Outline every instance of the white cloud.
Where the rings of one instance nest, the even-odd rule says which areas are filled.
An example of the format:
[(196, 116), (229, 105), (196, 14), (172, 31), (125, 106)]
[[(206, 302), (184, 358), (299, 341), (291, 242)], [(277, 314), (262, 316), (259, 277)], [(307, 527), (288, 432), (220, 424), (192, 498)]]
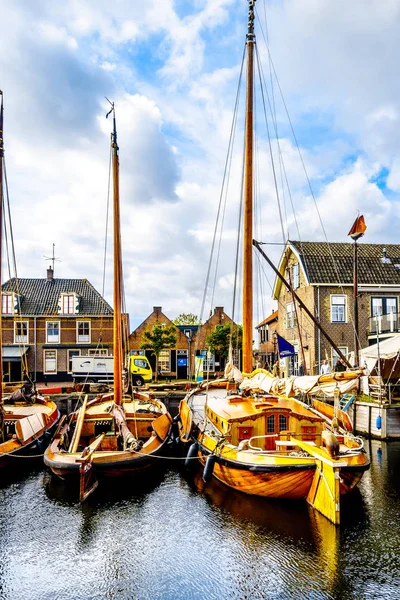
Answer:
[[(126, 297), (132, 326), (143, 320), (155, 305), (161, 305), (172, 318), (181, 312), (199, 313), (218, 207), (247, 20), (247, 6), (230, 0), (152, 0), (145, 2), (95, 0), (62, 2), (20, 0), (3, 4), (0, 25), (0, 69), (6, 109), (5, 144), (20, 276), (43, 277), (53, 241), (62, 262), (56, 264), (56, 277), (86, 277), (101, 291), (108, 169), (110, 122), (105, 120), (106, 96), (116, 102), (121, 166), (121, 207)], [(344, 240), (358, 210), (364, 214), (368, 227), (365, 241), (397, 242), (400, 169), (397, 134), (400, 108), (397, 68), (400, 57), (397, 26), (400, 8), (396, 0), (362, 2), (319, 0), (290, 0), (266, 4), (271, 51), (327, 235), (330, 240)], [(275, 82), (274, 95), (278, 132), (286, 173), (281, 170), (276, 141), (272, 143), (278, 188), (282, 194), (283, 227), (292, 238), (323, 239), (323, 232)], [(234, 147), (220, 261), (214, 304), (229, 307), (235, 249), (237, 207), (242, 174), (240, 156), (243, 143), (241, 116)], [(258, 142), (257, 203), (257, 236), (266, 241), (281, 243), (281, 230), (266, 135)], [(280, 246), (271, 246), (268, 251), (275, 261), (279, 258)], [(265, 56), (263, 37), (258, 33), (259, 54)], [(264, 6), (259, 2), (256, 9), (263, 22)], [(260, 133), (264, 124), (259, 118), (257, 128)], [(268, 63), (263, 72), (269, 81)], [(285, 180), (290, 181), (290, 200)], [(387, 173), (387, 191), (382, 173)]]

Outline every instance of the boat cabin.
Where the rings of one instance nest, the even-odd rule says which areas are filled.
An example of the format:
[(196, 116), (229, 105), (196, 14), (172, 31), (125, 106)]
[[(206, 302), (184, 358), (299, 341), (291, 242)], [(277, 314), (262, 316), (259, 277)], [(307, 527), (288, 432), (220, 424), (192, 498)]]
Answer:
[(251, 439), (251, 447), (259, 448), (263, 450), (290, 449), (280, 442), (289, 441), (291, 434), (305, 441), (314, 442), (318, 447), (321, 443), (321, 435), (324, 425), (324, 419), (314, 414), (299, 402), (293, 399), (279, 399), (273, 396), (264, 396), (247, 398), (237, 395), (226, 396), (226, 402), (217, 394), (208, 400), (206, 408), (206, 415), (213, 425), (235, 446), (245, 447), (245, 442)]

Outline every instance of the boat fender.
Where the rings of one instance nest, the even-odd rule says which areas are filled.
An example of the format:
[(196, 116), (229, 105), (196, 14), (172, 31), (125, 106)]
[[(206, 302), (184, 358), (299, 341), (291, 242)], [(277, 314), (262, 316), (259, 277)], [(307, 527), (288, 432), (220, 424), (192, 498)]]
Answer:
[(322, 446), (326, 448), (327, 453), (329, 454), (331, 458), (337, 457), (339, 453), (339, 443), (336, 437), (332, 432), (328, 431), (323, 431), (321, 435)]
[(381, 428), (382, 422), (381, 417), (379, 414), (378, 417), (376, 419), (376, 427), (379, 431)]
[(36, 441), (36, 446), (39, 452), (41, 453), (44, 451), (45, 447), (45, 440), (42, 438), (37, 438)]
[(215, 454), (212, 454), (207, 457), (205, 466), (203, 471), (203, 475), (202, 478), (205, 483), (209, 482), (212, 476), (216, 459), (216, 458)]
[(44, 438), (46, 442), (50, 442), (49, 441), (52, 437), (52, 432), (48, 430), (44, 433)]
[(195, 463), (194, 458), (197, 457), (198, 451), (198, 444), (199, 443), (195, 442), (190, 445), (185, 461), (185, 468), (187, 469), (191, 469)]
[(173, 444), (178, 445), (179, 445), (180, 441), (179, 434), (179, 429), (178, 422), (177, 422), (174, 417), (171, 428), (171, 436)]

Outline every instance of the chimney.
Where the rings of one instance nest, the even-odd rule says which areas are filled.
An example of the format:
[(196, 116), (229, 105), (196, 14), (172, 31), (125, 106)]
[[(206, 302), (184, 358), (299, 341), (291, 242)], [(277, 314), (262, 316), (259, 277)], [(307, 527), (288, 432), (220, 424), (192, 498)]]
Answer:
[(153, 308), (153, 312), (156, 314), (157, 318), (157, 320), (159, 315), (162, 311), (162, 307), (158, 306), (154, 306)]
[(382, 250), (382, 256), (381, 260), (382, 264), (389, 264), (391, 263), (391, 259), (388, 257), (387, 256), (386, 249), (385, 246)]
[(214, 314), (218, 316), (220, 324), (221, 324), (221, 322), (224, 318), (224, 307), (215, 307), (214, 312)]
[(49, 268), (47, 270), (47, 279), (48, 281), (52, 281), (53, 279), (53, 270), (51, 266), (49, 266)]

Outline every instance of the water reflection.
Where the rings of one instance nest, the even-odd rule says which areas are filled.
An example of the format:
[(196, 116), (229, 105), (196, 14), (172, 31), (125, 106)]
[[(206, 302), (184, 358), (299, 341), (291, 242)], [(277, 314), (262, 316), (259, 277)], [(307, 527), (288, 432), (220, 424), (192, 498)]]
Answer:
[(250, 497), (234, 491), (213, 480), (206, 487), (198, 476), (188, 479), (172, 468), (143, 488), (121, 485), (102, 486), (82, 506), (78, 500), (78, 490), (72, 490), (43, 469), (21, 476), (15, 475), (0, 485), (0, 599), (42, 600), (134, 599), (189, 600), (238, 599), (322, 599), (397, 598), (400, 581), (398, 525), (400, 514), (398, 470), (400, 466), (400, 443), (384, 444), (373, 442), (366, 447), (371, 457), (371, 471), (365, 474), (359, 490), (343, 499), (341, 528), (337, 528), (303, 502), (284, 502)]
[[(245, 561), (239, 566), (244, 571), (239, 579), (240, 585), (247, 587), (250, 597), (254, 597), (258, 586), (251, 571), (256, 566), (267, 565), (271, 572), (268, 585), (270, 597), (299, 598), (323, 594), (328, 598), (335, 597), (339, 555), (340, 530), (319, 513), (315, 511), (305, 502), (280, 500), (252, 497), (230, 489), (214, 479), (204, 485), (200, 471), (193, 476), (193, 485), (196, 490), (204, 495), (210, 505), (223, 511), (225, 523), (234, 528), (235, 536), (241, 535), (243, 545), (253, 556), (252, 560)], [(293, 569), (293, 565), (301, 565), (301, 571)], [(314, 576), (316, 567), (320, 577)], [(275, 596), (277, 584), (280, 593)], [(275, 579), (274, 572), (279, 573), (279, 577)], [(305, 596), (303, 590), (307, 590)]]

